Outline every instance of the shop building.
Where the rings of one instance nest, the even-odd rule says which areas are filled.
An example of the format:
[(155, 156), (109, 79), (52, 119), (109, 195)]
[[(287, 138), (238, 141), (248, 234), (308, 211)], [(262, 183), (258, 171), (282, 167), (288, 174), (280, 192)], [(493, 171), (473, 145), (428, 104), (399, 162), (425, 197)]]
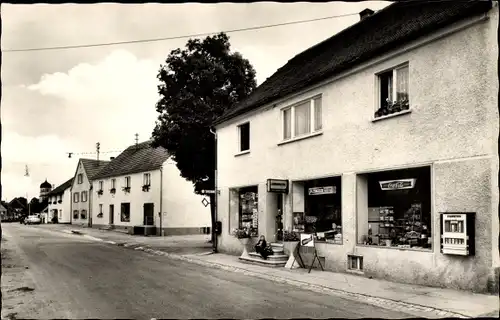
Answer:
[[(499, 221), (498, 216), (498, 47), (497, 43), (498, 9), (496, 2), (432, 2), (413, 4), (398, 2), (372, 14), (368, 11), (358, 23), (294, 57), (256, 89), (250, 96), (215, 122), (218, 144), (218, 219), (223, 225), (217, 244), (221, 252), (240, 254), (243, 246), (230, 232), (236, 227), (251, 226), (254, 236), (263, 235), (271, 242), (280, 242), (282, 229), (315, 234), (317, 252), (327, 270), (358, 273), (394, 281), (477, 291), (498, 291), (498, 270), (500, 263), (498, 248)], [(270, 192), (273, 184), (283, 187), (283, 192)]]
[(210, 208), (203, 205), (204, 196), (195, 195), (193, 184), (181, 177), (180, 173), (167, 151), (163, 147), (153, 148), (150, 140), (129, 147), (105, 166), (94, 178), (92, 184), (92, 215), (93, 227), (120, 229), (132, 233), (155, 235), (168, 235), (198, 234), (205, 233), (211, 223)]

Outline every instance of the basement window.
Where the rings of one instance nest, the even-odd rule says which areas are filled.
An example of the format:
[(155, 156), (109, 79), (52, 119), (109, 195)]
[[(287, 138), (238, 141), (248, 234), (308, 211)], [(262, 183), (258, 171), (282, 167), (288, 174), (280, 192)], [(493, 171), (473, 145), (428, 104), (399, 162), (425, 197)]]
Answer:
[(354, 255), (348, 255), (348, 270), (357, 271), (363, 271), (363, 258), (362, 256)]

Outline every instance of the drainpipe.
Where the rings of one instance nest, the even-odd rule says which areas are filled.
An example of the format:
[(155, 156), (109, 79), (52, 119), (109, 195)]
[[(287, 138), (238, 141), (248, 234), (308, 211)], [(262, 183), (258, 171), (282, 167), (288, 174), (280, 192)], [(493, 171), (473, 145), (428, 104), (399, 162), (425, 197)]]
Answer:
[(214, 169), (214, 201), (215, 221), (215, 225), (212, 226), (213, 240), (213, 252), (216, 253), (218, 252), (217, 244), (218, 244), (217, 234), (216, 233), (215, 228), (218, 220), (217, 217), (218, 189), (217, 182), (217, 135), (215, 131), (210, 128), (210, 131), (214, 136), (215, 160), (214, 163), (215, 168)]
[(70, 204), (70, 224), (72, 224), (73, 210), (73, 197), (72, 188), (70, 188), (70, 194), (69, 198)]
[(160, 166), (160, 205), (160, 236), (163, 236), (162, 225), (163, 207), (162, 208), (163, 202), (162, 203), (163, 195), (163, 166), (164, 165)]
[(87, 197), (87, 198), (89, 205), (89, 215), (88, 220), (89, 218), (89, 224), (88, 222), (89, 227), (92, 227), (92, 193), (93, 185), (94, 184), (90, 183), (89, 191)]

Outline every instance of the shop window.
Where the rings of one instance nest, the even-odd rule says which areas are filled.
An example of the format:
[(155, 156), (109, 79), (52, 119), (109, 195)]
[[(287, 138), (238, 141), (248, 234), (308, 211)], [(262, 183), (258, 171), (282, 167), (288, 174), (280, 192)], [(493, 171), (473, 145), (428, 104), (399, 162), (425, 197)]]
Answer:
[(85, 210), (81, 210), (80, 218), (82, 219), (86, 219), (87, 217), (87, 211)]
[(78, 219), (78, 212), (79, 214), (78, 210), (74, 210), (73, 213), (73, 219)]
[(247, 122), (238, 126), (239, 136), (239, 152), (242, 152), (250, 150), (250, 123)]
[(239, 197), (239, 227), (247, 229), (252, 237), (258, 237), (258, 187), (257, 186), (253, 187), (240, 188), (238, 191)]
[(121, 215), (121, 221), (124, 222), (130, 222), (130, 203), (121, 203), (121, 212), (120, 217)]
[(322, 130), (322, 100), (321, 96), (303, 101), (293, 106), (283, 109), (282, 114), (283, 140), (286, 140), (307, 135)]
[(375, 113), (375, 118), (407, 110), (409, 109), (409, 68), (408, 63), (404, 65), (384, 72), (377, 75), (378, 81), (379, 93), (378, 91), (379, 101), (377, 110)]
[(360, 175), (357, 180), (358, 186), (358, 244), (403, 248), (432, 249), (431, 208), (430, 167), (423, 167), (403, 170), (389, 171)]
[(342, 226), (341, 203), (341, 177), (333, 177), (304, 182), (304, 207), (305, 211), (303, 216), (298, 212), (293, 214), (294, 224), (294, 229), (301, 229), (306, 233), (312, 233), (316, 235), (316, 241), (331, 243), (342, 244)]

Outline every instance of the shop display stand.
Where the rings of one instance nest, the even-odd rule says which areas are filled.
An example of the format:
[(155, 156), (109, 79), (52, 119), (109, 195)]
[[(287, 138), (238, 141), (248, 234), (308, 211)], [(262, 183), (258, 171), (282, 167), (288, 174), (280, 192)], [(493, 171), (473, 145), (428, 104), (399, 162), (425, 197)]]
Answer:
[(317, 251), (315, 247), (314, 248), (314, 256), (311, 264), (309, 268), (308, 273), (310, 273), (314, 264), (314, 261), (317, 260), (320, 266), (322, 271), (324, 271), (323, 267), (319, 258), (317, 254)]
[[(292, 267), (296, 260), (298, 264), (299, 262), (299, 264), (301, 268), (305, 268), (305, 263), (304, 263), (300, 253), (300, 249), (301, 245), (299, 240), (299, 243), (296, 248), (295, 250), (296, 252), (296, 257), (295, 255), (294, 254), (294, 259), (292, 263)], [(297, 261), (297, 257), (300, 259), (300, 263), (299, 261)], [(293, 253), (292, 254), (293, 256)]]

